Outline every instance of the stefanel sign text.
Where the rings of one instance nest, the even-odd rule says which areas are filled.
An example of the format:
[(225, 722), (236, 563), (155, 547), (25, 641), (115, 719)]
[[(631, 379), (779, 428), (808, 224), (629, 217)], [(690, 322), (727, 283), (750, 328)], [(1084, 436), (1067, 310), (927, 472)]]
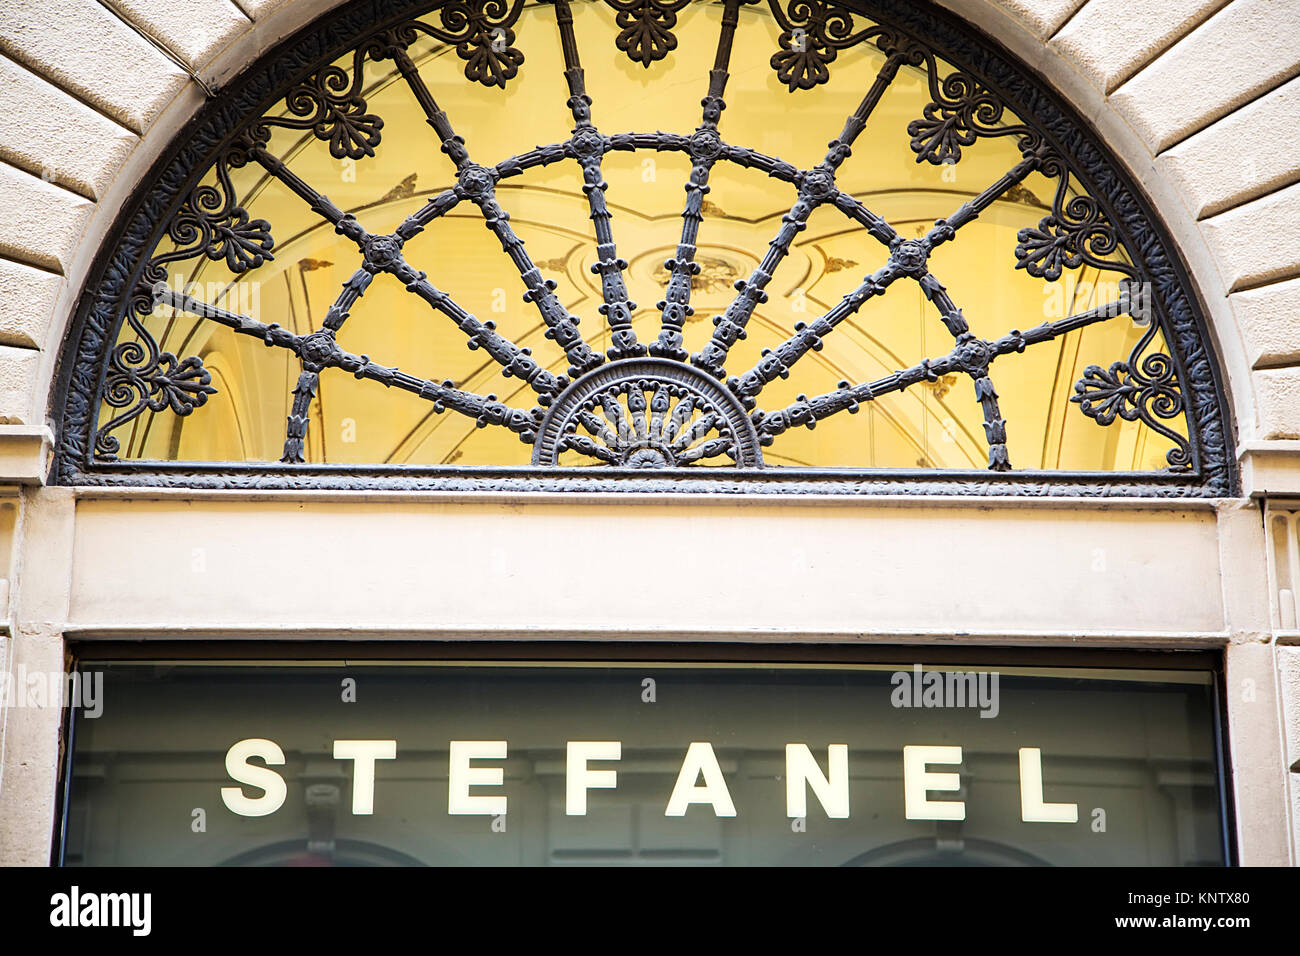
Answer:
[[(509, 756), (507, 740), (450, 740), (447, 814), (499, 816), (509, 812), (501, 762)], [(791, 818), (807, 817), (810, 792), (829, 819), (850, 818), (849, 755), (846, 744), (830, 744), (826, 749), (825, 773), (808, 744), (795, 742), (785, 744), (786, 814)], [(959, 791), (961, 774), (951, 769), (963, 763), (960, 745), (909, 745), (902, 748), (902, 784), (906, 819), (956, 821), (965, 820), (965, 802), (958, 799), (932, 799), (929, 794)], [(279, 810), (288, 796), (284, 777), (272, 768), (286, 764), (282, 747), (267, 738), (249, 738), (235, 743), (226, 754), (227, 774), (236, 785), (221, 788), (222, 801), (231, 812), (246, 817), (266, 816)], [(716, 817), (735, 817), (739, 814), (711, 742), (695, 741), (686, 748), (674, 786), (665, 796), (664, 817), (683, 817), (692, 805), (708, 806)], [(618, 788), (617, 762), (622, 758), (622, 741), (567, 741), (566, 746), (566, 815), (586, 816), (589, 790)], [(352, 763), (352, 814), (374, 814), (377, 761), (397, 759), (397, 740), (334, 740), (333, 758)], [(1077, 823), (1077, 803), (1045, 802), (1040, 748), (1019, 748), (1021, 820), (1033, 823)]]

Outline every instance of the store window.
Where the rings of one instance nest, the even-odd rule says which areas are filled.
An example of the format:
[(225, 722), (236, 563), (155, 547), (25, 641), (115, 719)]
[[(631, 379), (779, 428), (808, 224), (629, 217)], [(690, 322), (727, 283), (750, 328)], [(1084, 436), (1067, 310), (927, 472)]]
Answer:
[(74, 717), (60, 858), (68, 865), (1219, 865), (1228, 860), (1214, 673), (1194, 666), (1129, 661), (1126, 666), (1004, 666), (967, 655), (964, 663), (698, 662), (647, 659), (584, 661), (269, 662), (82, 661), (83, 680), (93, 690)]
[(1225, 494), (1233, 484), (1221, 392), (1192, 292), (1175, 253), (1103, 146), (1040, 82), (947, 16), (900, 3), (566, 2), (471, 3), (392, 5), (388, 23), (351, 11), (320, 23), (230, 86), (155, 173), (104, 262), (65, 363), (59, 480), (80, 483), (568, 489), (943, 490), (1093, 494)]

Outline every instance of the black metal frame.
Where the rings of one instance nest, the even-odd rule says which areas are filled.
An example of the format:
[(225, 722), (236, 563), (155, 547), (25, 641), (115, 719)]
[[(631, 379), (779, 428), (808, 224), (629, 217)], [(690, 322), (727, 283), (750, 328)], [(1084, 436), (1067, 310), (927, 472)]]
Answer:
[[(361, 0), (307, 28), (243, 74), (195, 118), (146, 180), (152, 184), (122, 216), (86, 287), (54, 393), (59, 432), (52, 479), (59, 484), (250, 488), (378, 488), (519, 491), (640, 491), (1225, 497), (1237, 491), (1227, 406), (1206, 328), (1185, 268), (1149, 206), (1078, 116), (993, 43), (943, 13), (899, 0), (846, 0), (838, 5), (869, 16), (876, 26), (855, 33), (833, 6), (814, 0), (771, 5), (785, 32), (772, 66), (792, 90), (822, 82), (836, 49), (871, 39), (887, 54), (885, 67), (821, 165), (806, 171), (722, 141), (716, 132), (736, 11), (746, 0), (725, 0), (724, 28), (700, 127), (692, 134), (599, 134), (593, 124), (564, 0), (556, 3), (575, 123), (573, 139), (487, 168), (475, 165), (404, 53), (416, 30), (407, 18), (432, 7), (461, 30), (433, 34), (457, 45), (468, 79), (503, 86), (521, 61), (511, 28), (522, 4), (487, 0)], [(295, 352), (303, 361), (282, 464), (112, 461), (116, 443), (97, 422), (101, 397), (135, 386), (133, 411), (167, 407), (186, 415), (211, 391), (201, 363), (117, 341), (120, 325), (153, 307), (148, 292), (165, 260), (148, 258), (164, 234), (228, 261), (237, 273), (271, 257), (269, 229), (215, 189), (195, 185), (212, 164), (260, 162), (357, 243), (364, 261), (318, 332), (305, 337), (172, 294), (170, 303)], [(1153, 291), (1151, 329), (1127, 361), (1088, 370), (1073, 400), (1098, 423), (1140, 419), (1175, 442), (1168, 471), (1135, 473), (1006, 472), (1005, 430), (988, 370), (993, 358), (1133, 308), (1128, 291), (1110, 306), (988, 341), (976, 338), (925, 263), (930, 251), (1035, 168), (1060, 177), (1052, 214), (1020, 237), (1019, 266), (1049, 279), (1082, 262), (1117, 270)], [(680, 335), (694, 269), (694, 229), (711, 165), (720, 158), (765, 170), (797, 187), (799, 197), (786, 220), (800, 221), (819, 203), (834, 204), (889, 248), (889, 261), (841, 304), (765, 356), (755, 368), (712, 392), (680, 373), (724, 375), (721, 363), (762, 295), (772, 264), (765, 259), (716, 326), (713, 341), (686, 366)], [(372, 236), (262, 149), (270, 124), (309, 128), (324, 110), (336, 110), (325, 134), (337, 156), (370, 153), (383, 121), (365, 113), (353, 79), (328, 64), (349, 49), (395, 60), (459, 171), (459, 184), (410, 217), (393, 236)], [(929, 69), (932, 103), (909, 129), (919, 161), (952, 162), (979, 135), (1014, 135), (1025, 159), (920, 240), (903, 240), (882, 220), (834, 187), (834, 171), (898, 66), (935, 56), (933, 49), (960, 70), (942, 81)], [(435, 403), (513, 430), (535, 446), (533, 467), (363, 467), (301, 464), (301, 438), (318, 373), (328, 366), (417, 392)], [(992, 471), (761, 468), (760, 446), (792, 425), (807, 425), (885, 393), (957, 370), (971, 376), (984, 411)], [(523, 166), (569, 157), (582, 163), (600, 248), (606, 317), (615, 336), (609, 364), (587, 347), (512, 233), (494, 198), (495, 180)], [(378, 272), (390, 272), (537, 391), (540, 408), (525, 412), (347, 354), (332, 339), (348, 308)], [(918, 281), (956, 341), (952, 353), (889, 376), (744, 419), (760, 389), (872, 295), (904, 275)], [(510, 255), (577, 381), (556, 377), (446, 298), (402, 259), (401, 244), (454, 202), (477, 203)], [(636, 341), (602, 197), (600, 156), (619, 148), (683, 149), (694, 161), (679, 252), (672, 262), (659, 339), (647, 348)], [(685, 0), (609, 0), (619, 12), (619, 47), (647, 66), (676, 45), (670, 29)], [(684, 394), (706, 411), (692, 445), (695, 458), (727, 453), (743, 467), (690, 469), (680, 441), (647, 442), (644, 410), (650, 393), (658, 423)], [(302, 119), (256, 120), (288, 91), (306, 90)], [(627, 397), (636, 423), (636, 440), (604, 403), (611, 388)], [(553, 466), (565, 446), (612, 466), (575, 469)], [(1190, 439), (1184, 440), (1156, 421), (1185, 411)], [(1033, 120), (1033, 126), (994, 126), (1004, 107)], [(1159, 326), (1172, 354), (1141, 354)], [(1133, 266), (1101, 258), (1123, 242)], [(591, 412), (598, 405), (619, 429), (617, 436)], [(1071, 176), (1088, 195), (1067, 197)], [(573, 434), (578, 422), (600, 441)]]

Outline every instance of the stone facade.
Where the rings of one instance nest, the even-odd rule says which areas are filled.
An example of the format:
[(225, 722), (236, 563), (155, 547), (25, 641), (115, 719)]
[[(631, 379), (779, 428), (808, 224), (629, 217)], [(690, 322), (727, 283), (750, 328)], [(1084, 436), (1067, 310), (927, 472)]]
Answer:
[[(280, 495), (99, 492), (44, 487), (51, 388), (62, 343), (93, 258), (127, 197), (207, 96), (275, 43), (335, 5), (335, 0), (11, 0), (0, 7), (0, 79), (11, 99), (0, 121), (0, 471), (0, 499), (13, 515), (0, 529), (8, 587), (3, 659), (58, 669), (64, 639), (131, 636), (422, 637), (585, 639), (610, 632), (634, 638), (929, 642), (959, 631), (982, 643), (1227, 648), (1227, 700), (1239, 858), (1244, 863), (1286, 864), (1300, 852), (1300, 775), (1287, 772), (1300, 756), (1300, 631), (1280, 611), (1263, 508), (1285, 508), (1300, 488), (1300, 162), (1278, 139), (1300, 110), (1300, 0), (941, 0), (1040, 73), (1092, 123), (1141, 186), (1182, 250), (1200, 293), (1226, 380), (1242, 468), (1242, 499), (1195, 505), (971, 501), (739, 501), (421, 496), (326, 495), (305, 503)], [(547, 566), (573, 560), (584, 574), (596, 574), (593, 547), (612, 525), (637, 548), (646, 567), (669, 561), (730, 601), (705, 603), (684, 588), (680, 601), (584, 616), (579, 600), (557, 602), (539, 586), (523, 617), (488, 600), (472, 580), (430, 585), (425, 541), (440, 539), (459, 564), (528, 584), (540, 556), (511, 542), (548, 541)], [(15, 709), (4, 715), (0, 771), (0, 862), (42, 864), (49, 858), (59, 748), (57, 712)], [(302, 546), (345, 557), (366, 579), (321, 580), (286, 603), (260, 600), (261, 582)], [(945, 548), (971, 553), (973, 565), (1001, 567), (997, 581), (972, 577), (941, 607), (928, 605), (925, 570), (933, 546), (926, 529), (943, 524)], [(791, 617), (779, 596), (814, 590), (827, 596), (817, 619)], [(1102, 575), (1088, 575), (1086, 558), (1100, 540), (1126, 543)], [(901, 554), (864, 584), (862, 541)], [(720, 538), (766, 565), (743, 573), (706, 545)], [(204, 579), (186, 575), (195, 548), (207, 548)]]

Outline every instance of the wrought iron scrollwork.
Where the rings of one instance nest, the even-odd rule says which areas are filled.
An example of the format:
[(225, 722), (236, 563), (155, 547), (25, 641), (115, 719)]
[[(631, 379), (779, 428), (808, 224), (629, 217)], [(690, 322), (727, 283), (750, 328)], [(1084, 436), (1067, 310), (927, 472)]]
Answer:
[(883, 32), (884, 28), (874, 25), (856, 31), (853, 14), (843, 7), (820, 0), (769, 0), (770, 9), (782, 30), (778, 41), (781, 49), (771, 57), (770, 63), (780, 79), (791, 90), (810, 89), (829, 80), (829, 64), (835, 60), (839, 50), (847, 49)]
[(96, 455), (109, 460), (115, 458), (120, 448), (120, 440), (110, 432), (136, 419), (146, 411), (159, 412), (169, 408), (177, 416), (186, 416), (205, 403), (209, 395), (218, 391), (211, 384), (211, 375), (197, 355), (178, 360), (174, 354), (160, 350), (152, 337), (133, 315), (128, 320), (138, 339), (119, 342), (111, 351), (102, 396), (104, 404), (113, 409), (121, 409), (97, 430), (94, 446)]
[[(1157, 335), (1171, 332), (1139, 299), (1149, 288), (1107, 201), (1072, 190), (1081, 179), (1051, 137), (1019, 115), (978, 69), (947, 68), (905, 11), (880, 24), (827, 0), (768, 0), (782, 33), (770, 64), (792, 93), (825, 83), (838, 52), (871, 41), (886, 55), (875, 78), (821, 159), (806, 169), (729, 140), (722, 119), (740, 8), (757, 0), (726, 0), (699, 121), (693, 132), (602, 131), (579, 55), (569, 0), (553, 0), (573, 129), (568, 137), (496, 162), (477, 156), (423, 79), (410, 49), (423, 34), (455, 47), (469, 81), (500, 88), (516, 76), (524, 55), (514, 46), (523, 0), (451, 0), (422, 21), (395, 17), (359, 36), (350, 65), (318, 68), (287, 90), (280, 112), (248, 119), (213, 148), (215, 182), (191, 187), (164, 225), (172, 246), (145, 260), (124, 317), (136, 337), (106, 350), (100, 401), (112, 411), (93, 435), (89, 459), (112, 460), (120, 448), (112, 431), (149, 411), (189, 415), (216, 391), (198, 355), (182, 359), (161, 349), (140, 320), (161, 303), (288, 351), (301, 366), (291, 392), (282, 463), (305, 464), (311, 409), (323, 375), (332, 369), (418, 395), (437, 412), (454, 411), (482, 426), (507, 428), (532, 447), (532, 463), (549, 469), (581, 458), (597, 469), (677, 469), (725, 460), (740, 469), (764, 469), (763, 449), (796, 425), (807, 427), (914, 385), (968, 379), (983, 420), (989, 472), (1009, 471), (1008, 428), (992, 372), (1002, 358), (1120, 315), (1147, 308), (1154, 320), (1126, 362), (1088, 367), (1071, 400), (1098, 424), (1139, 421), (1174, 444), (1166, 459), (1172, 472), (1187, 472), (1198, 461), (1193, 422), (1187, 438), (1168, 424), (1190, 411), (1176, 351), (1146, 353)], [(356, 247), (357, 265), (315, 330), (304, 335), (166, 288), (168, 264), (204, 256), (240, 275), (272, 259), (271, 224), (249, 216), (234, 193), (229, 169), (257, 164)], [(1012, 200), (1035, 171), (1057, 181), (1051, 212), (1034, 227), (1021, 229), (1007, 259), (1032, 276), (1050, 281), (1083, 266), (1120, 271), (1126, 280), (1116, 301), (994, 338), (978, 336), (931, 266), (933, 253), (999, 200)], [(431, 196), (389, 233), (372, 233), (269, 148), (274, 128), (301, 130), (328, 144), (331, 156), (352, 160), (375, 156), (384, 124), (364, 100), (366, 64), (389, 59), (423, 113), (450, 167), (449, 187)], [(918, 163), (953, 164), (982, 137), (1014, 137), (1021, 159), (923, 233), (905, 236), (836, 180), (859, 137), (904, 65), (925, 72), (930, 101), (905, 130)], [(396, 281), (491, 360), (501, 375), (523, 381), (533, 407), (524, 408), (347, 352), (337, 338), (350, 312), (374, 281)], [(796, 374), (800, 361), (897, 283), (916, 286), (953, 342), (950, 350), (869, 382), (841, 382), (835, 390), (768, 411), (758, 406), (769, 383)], [(603, 170), (607, 153), (622, 150), (674, 152), (691, 162), (677, 246), (666, 264), (657, 338), (638, 341)], [(501, 183), (532, 168), (575, 163), (594, 229), (603, 323), (611, 344), (603, 355), (591, 347), (546, 274), (551, 263), (534, 261), (510, 220)], [(477, 209), (517, 274), (523, 295), (569, 363), (565, 376), (465, 308), (408, 259), (407, 242), (457, 208)], [(761, 172), (792, 189), (794, 199), (757, 265), (735, 282), (736, 295), (715, 319), (710, 339), (695, 355), (684, 349), (683, 330), (696, 284), (699, 227), (717, 208), (706, 200), (711, 172), (719, 162)], [(749, 369), (728, 368), (776, 273), (815, 209), (834, 209), (878, 244), (880, 258), (842, 299), (773, 343)], [(605, 0), (616, 11), (617, 47), (646, 68), (677, 48), (674, 29), (689, 0)]]
[(524, 59), (523, 55), (514, 45), (515, 35), (512, 28), (523, 6), (523, 0), (517, 0), (508, 9), (504, 0), (455, 0), (439, 9), (440, 21), (446, 32), (433, 34), (439, 39), (456, 43), (458, 56), (466, 61), (465, 74), (468, 79), (487, 85), (505, 86), (506, 81), (514, 78)]
[(339, 66), (331, 64), (294, 86), (283, 99), (287, 115), (266, 115), (248, 126), (241, 138), (242, 142), (230, 155), (231, 165), (242, 166), (248, 145), (266, 146), (274, 127), (296, 130), (308, 130), (318, 139), (328, 143), (333, 158), (357, 160), (373, 156), (381, 138), (383, 119), (367, 111), (367, 103), (362, 94), (364, 87), (364, 63), (366, 50), (363, 46), (354, 52), (351, 73)]
[(1084, 194), (1069, 195), (1069, 173), (1061, 172), (1051, 214), (1043, 218), (1037, 227), (1024, 228), (1019, 231), (1015, 253), (1018, 268), (1024, 268), (1030, 275), (1052, 281), (1059, 279), (1064, 269), (1074, 269), (1084, 265), (1121, 272), (1131, 277), (1136, 273), (1130, 265), (1112, 258), (1121, 245), (1117, 231), (1107, 218), (1097, 200)]
[(1018, 136), (1021, 152), (1027, 154), (1040, 147), (1042, 135), (1021, 123), (1001, 125), (1006, 113), (1006, 106), (1000, 97), (966, 73), (955, 71), (940, 78), (940, 71), (932, 55), (927, 53), (928, 67), (926, 74), (932, 101), (924, 107), (922, 118), (911, 121), (906, 129), (918, 163), (924, 161), (936, 165), (956, 163), (960, 160), (963, 147), (970, 147), (982, 136)]
[(1078, 404), (1081, 411), (1100, 425), (1110, 425), (1118, 418), (1131, 422), (1138, 421), (1172, 441), (1176, 446), (1168, 451), (1166, 459), (1171, 468), (1184, 470), (1192, 466), (1192, 450), (1188, 439), (1164, 424), (1184, 414), (1184, 401), (1173, 360), (1169, 355), (1158, 352), (1143, 354), (1150, 345), (1155, 332), (1154, 323), (1134, 347), (1127, 361), (1115, 361), (1106, 370), (1094, 364), (1087, 367), (1070, 400)]
[(134, 337), (117, 343), (109, 353), (101, 401), (110, 409), (120, 409), (96, 428), (92, 445), (94, 456), (113, 461), (120, 450), (120, 440), (111, 432), (146, 413), (169, 410), (180, 416), (188, 416), (217, 392), (199, 355), (178, 359), (175, 354), (162, 350), (142, 319), (154, 311), (158, 289), (166, 287), (167, 264), (200, 257), (223, 262), (233, 274), (242, 274), (273, 259), (274, 240), (267, 220), (251, 218), (237, 200), (224, 157), (214, 165), (215, 185), (201, 183), (193, 187), (169, 220), (165, 234), (175, 247), (154, 255), (145, 265), (124, 317)]
[(214, 261), (224, 260), (231, 272), (238, 274), (253, 269), (274, 258), (271, 251), (274, 246), (270, 223), (262, 219), (251, 219), (247, 211), (240, 206), (235, 195), (226, 162), (218, 161), (215, 167), (216, 186), (201, 183), (192, 190), (168, 223), (167, 235), (176, 247), (152, 257), (147, 271), (146, 284), (165, 276), (165, 264), (203, 255)]
[(423, 32), (445, 43), (454, 45), (458, 56), (465, 61), (464, 73), (467, 79), (485, 86), (505, 87), (507, 82), (515, 78), (525, 56), (515, 45), (516, 35), (514, 29), (524, 5), (523, 0), (450, 0), (438, 8), (438, 25), (422, 20), (414, 20), (404, 24), (399, 35), (405, 46), (414, 41), (414, 31)]

